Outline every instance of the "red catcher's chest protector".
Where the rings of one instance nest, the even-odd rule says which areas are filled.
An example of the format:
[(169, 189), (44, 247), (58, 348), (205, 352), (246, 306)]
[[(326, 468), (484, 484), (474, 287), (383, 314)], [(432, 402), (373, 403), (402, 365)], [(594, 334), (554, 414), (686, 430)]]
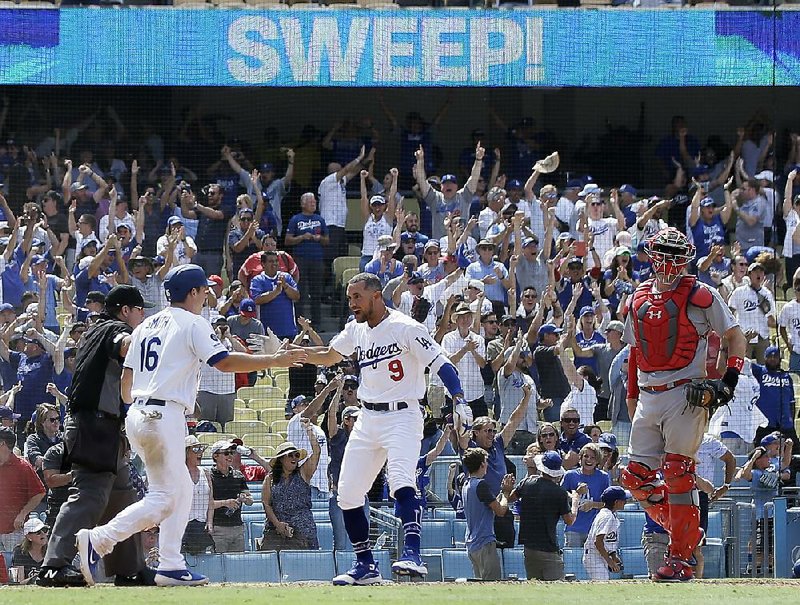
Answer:
[(700, 337), (695, 327), (688, 318), (688, 303), (704, 308), (710, 307), (713, 296), (703, 284), (697, 283), (695, 276), (683, 276), (678, 286), (667, 292), (652, 292), (653, 278), (641, 284), (634, 293), (631, 308), (639, 355), (637, 360), (639, 369), (648, 372), (680, 369), (687, 366), (694, 358)]

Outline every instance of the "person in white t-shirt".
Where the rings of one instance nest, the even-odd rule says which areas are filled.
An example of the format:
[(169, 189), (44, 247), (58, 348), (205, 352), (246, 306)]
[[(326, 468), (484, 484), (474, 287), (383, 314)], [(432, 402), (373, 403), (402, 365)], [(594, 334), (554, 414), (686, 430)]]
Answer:
[[(613, 248), (616, 234), (625, 229), (625, 219), (617, 203), (617, 199), (614, 190), (609, 200), (609, 204), (615, 217), (604, 217), (606, 205), (599, 192), (586, 195), (586, 208), (579, 216), (577, 228), (578, 232), (583, 232), (586, 227), (593, 238), (593, 245), (598, 257), (602, 259), (608, 250)], [(594, 262), (590, 254), (589, 269), (593, 266)]]
[(620, 521), (616, 513), (624, 508), (625, 502), (630, 496), (622, 487), (612, 486), (604, 490), (601, 497), (604, 507), (598, 513), (592, 523), (584, 548), (583, 562), (585, 569), (591, 580), (608, 581), (610, 577), (610, 572), (616, 573), (622, 570), (622, 562), (618, 553), (619, 544), (618, 542)]
[(779, 327), (779, 333), (786, 347), (790, 351), (789, 366), (789, 372), (800, 372), (800, 269), (798, 269), (793, 276), (792, 285), (795, 298), (784, 305), (779, 314), (777, 322)]
[(194, 485), (185, 465), (184, 438), (187, 433), (186, 417), (194, 411), (201, 365), (205, 363), (225, 372), (249, 372), (274, 367), (300, 366), (307, 358), (302, 348), (278, 352), (279, 342), (270, 343), (274, 354), (251, 355), (242, 353), (229, 353), (201, 313), (211, 284), (201, 266), (189, 264), (175, 267), (168, 273), (164, 284), (172, 305), (141, 323), (130, 336), (121, 379), (122, 402), (130, 406), (126, 420), (126, 433), (132, 448), (143, 460), (148, 478), (148, 490), (145, 497), (122, 511), (106, 524), (92, 529), (82, 529), (76, 534), (82, 574), (89, 585), (95, 584), (94, 575), (99, 559), (112, 551), (116, 544), (148, 528), (159, 526), (159, 564), (154, 583), (161, 586), (196, 585), (209, 583), (207, 577), (189, 570), (180, 551), (182, 539), (190, 514)]
[(786, 231), (784, 239), (782, 253), (785, 259), (786, 284), (792, 283), (795, 273), (800, 266), (800, 232), (797, 228), (800, 223), (800, 195), (792, 197), (795, 178), (799, 175), (796, 169), (790, 172), (787, 178), (782, 209), (783, 216), (786, 226)]
[(776, 327), (776, 306), (774, 297), (771, 291), (763, 285), (765, 278), (765, 268), (760, 263), (754, 262), (748, 267), (749, 285), (736, 288), (731, 295), (728, 304), (738, 320), (740, 326), (748, 341), (746, 353), (747, 357), (755, 359), (758, 363), (763, 364), (765, 351), (769, 344), (770, 328)]
[(397, 168), (391, 168), (392, 182), (389, 191), (388, 196), (374, 195), (368, 198), (366, 181), (369, 175), (367, 169), (360, 172), (361, 208), (362, 218), (365, 222), (363, 229), (363, 239), (360, 264), (359, 263), (360, 272), (375, 257), (379, 247), (378, 242), (381, 236), (392, 235), (392, 225), (395, 214), (395, 195), (397, 187)]
[[(734, 391), (733, 399), (725, 406), (719, 407), (709, 421), (709, 433), (719, 437), (722, 443), (735, 455), (747, 455), (751, 450), (759, 426), (767, 426), (768, 421), (766, 417), (756, 404), (760, 397), (760, 384), (752, 373), (752, 360), (745, 359), (738, 383)], [(725, 362), (724, 357), (719, 364), (724, 368)]]

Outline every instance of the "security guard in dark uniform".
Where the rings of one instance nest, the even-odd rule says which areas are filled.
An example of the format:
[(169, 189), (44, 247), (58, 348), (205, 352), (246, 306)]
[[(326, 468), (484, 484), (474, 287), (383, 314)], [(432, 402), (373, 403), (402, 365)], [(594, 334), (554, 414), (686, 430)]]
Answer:
[[(78, 530), (93, 527), (111, 518), (139, 498), (130, 483), (130, 470), (126, 457), (127, 443), (122, 431), (125, 413), (120, 394), (120, 381), (122, 366), (130, 341), (130, 332), (144, 320), (144, 309), (154, 306), (145, 301), (137, 288), (127, 285), (113, 287), (105, 299), (105, 311), (98, 322), (87, 331), (78, 352), (64, 429), (65, 455), (65, 469), (71, 467), (73, 481), (68, 500), (60, 507), (37, 581), (40, 586), (85, 586), (82, 574), (71, 565), (76, 554), (75, 535)], [(145, 566), (139, 536), (135, 536), (118, 545), (104, 560), (106, 575), (115, 575), (116, 585), (135, 585), (152, 584), (152, 574)]]

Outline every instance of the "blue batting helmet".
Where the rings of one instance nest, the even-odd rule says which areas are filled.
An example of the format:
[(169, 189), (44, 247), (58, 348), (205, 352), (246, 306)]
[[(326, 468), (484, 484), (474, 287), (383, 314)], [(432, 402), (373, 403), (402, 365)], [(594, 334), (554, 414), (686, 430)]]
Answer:
[(209, 281), (202, 267), (192, 264), (184, 264), (173, 268), (168, 272), (165, 278), (164, 286), (167, 296), (171, 302), (182, 302), (193, 288), (199, 288), (205, 286), (214, 286), (214, 282)]

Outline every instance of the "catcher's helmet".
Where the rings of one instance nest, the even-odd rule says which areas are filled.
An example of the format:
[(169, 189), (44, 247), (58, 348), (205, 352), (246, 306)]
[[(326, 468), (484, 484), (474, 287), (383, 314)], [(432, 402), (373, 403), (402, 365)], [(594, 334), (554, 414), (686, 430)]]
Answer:
[(660, 231), (645, 242), (645, 254), (651, 259), (653, 270), (659, 280), (665, 283), (671, 283), (680, 275), (685, 267), (691, 262), (695, 255), (695, 246), (690, 242), (685, 234), (672, 227)]

